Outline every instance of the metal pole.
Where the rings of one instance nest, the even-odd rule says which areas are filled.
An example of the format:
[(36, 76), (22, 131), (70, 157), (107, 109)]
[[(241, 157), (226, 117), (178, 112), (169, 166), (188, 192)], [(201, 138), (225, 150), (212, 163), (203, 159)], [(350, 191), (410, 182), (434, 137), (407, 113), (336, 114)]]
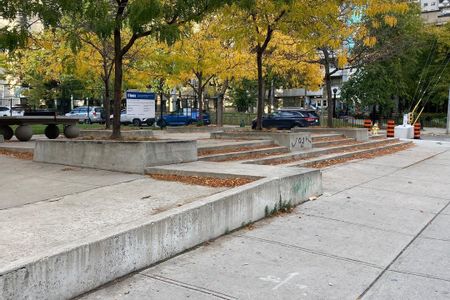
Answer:
[(446, 133), (447, 135), (450, 134), (450, 86), (449, 88), (449, 98), (448, 105), (447, 120)]

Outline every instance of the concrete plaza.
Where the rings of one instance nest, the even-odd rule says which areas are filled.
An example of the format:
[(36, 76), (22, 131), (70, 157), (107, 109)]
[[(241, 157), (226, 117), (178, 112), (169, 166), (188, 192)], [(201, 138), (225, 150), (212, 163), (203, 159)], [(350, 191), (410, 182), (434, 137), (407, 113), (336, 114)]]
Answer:
[(85, 295), (81, 299), (313, 299), (450, 299), (450, 184), (450, 143), (441, 142), (419, 141), (416, 146), (408, 150), (375, 159), (356, 161), (328, 168), (323, 171), (324, 195), (316, 200), (308, 202), (298, 207), (291, 213), (264, 220), (187, 252), (167, 261), (136, 273)]

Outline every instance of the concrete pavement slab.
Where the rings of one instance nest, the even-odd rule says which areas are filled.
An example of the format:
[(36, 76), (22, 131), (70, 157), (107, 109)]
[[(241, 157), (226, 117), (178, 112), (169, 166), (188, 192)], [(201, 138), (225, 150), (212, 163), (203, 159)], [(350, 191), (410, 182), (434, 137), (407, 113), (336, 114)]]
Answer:
[(435, 214), (407, 209), (400, 210), (381, 204), (371, 203), (359, 200), (357, 192), (349, 190), (347, 194), (339, 194), (316, 201), (306, 203), (300, 207), (298, 211), (304, 214), (343, 221), (351, 223), (364, 225), (388, 231), (401, 233), (411, 235), (418, 233)]
[(36, 202), (43, 201), (93, 189), (103, 186), (111, 185), (144, 177), (138, 175), (112, 172), (90, 169), (72, 168), (59, 165), (46, 164), (36, 163), (31, 161), (15, 159), (10, 157), (0, 156), (0, 179), (0, 189), (1, 193), (0, 202), (0, 210), (8, 208)]
[(445, 240), (450, 241), (450, 214), (444, 214), (445, 210), (440, 215), (435, 218), (422, 234), (421, 236), (431, 238)]
[(380, 270), (367, 265), (305, 252), (294, 247), (287, 247), (280, 245), (262, 242), (246, 238), (226, 237), (220, 241), (174, 258), (171, 262), (166, 262), (141, 272), (150, 276), (159, 276), (187, 284), (209, 289), (241, 299), (297, 299), (310, 298), (343, 299), (354, 299), (375, 276)]
[(450, 201), (445, 199), (419, 196), (411, 196), (410, 194), (400, 193), (393, 193), (389, 191), (380, 190), (376, 188), (370, 188), (363, 186), (357, 186), (348, 191), (343, 191), (341, 197), (345, 197), (347, 199), (351, 199), (355, 198), (355, 201), (367, 203), (376, 205), (380, 205), (391, 208), (393, 210), (412, 210), (436, 214)]
[(431, 156), (436, 155), (448, 151), (447, 147), (438, 148), (432, 147), (425, 147), (421, 145), (416, 145), (415, 147), (399, 152), (386, 156), (378, 157), (365, 161), (366, 164), (374, 164), (395, 167), (403, 168), (430, 158)]
[[(368, 187), (377, 190), (385, 191), (389, 191), (397, 193), (402, 193), (409, 194), (413, 196), (434, 197), (444, 199), (450, 199), (450, 185), (447, 183), (434, 181), (433, 179), (424, 180), (422, 179), (411, 177), (407, 175), (409, 177), (398, 176), (395, 174), (387, 176), (369, 182), (362, 185), (362, 187)], [(448, 178), (449, 174), (445, 175), (441, 175)]]
[(441, 280), (408, 274), (393, 272), (387, 272), (382, 277), (368, 292), (362, 299), (391, 299), (416, 300), (429, 299), (442, 300), (450, 298), (450, 282)]
[(323, 175), (323, 179), (324, 195), (328, 196), (362, 184), (382, 176), (394, 172), (399, 168), (385, 166), (364, 164), (364, 162), (356, 162), (343, 165), (339, 165), (328, 168), (322, 171)]
[(162, 299), (166, 300), (185, 299), (201, 300), (214, 299), (234, 299), (223, 294), (193, 286), (185, 287), (176, 282), (159, 280), (143, 275), (139, 274), (136, 276), (131, 277), (129, 281), (120, 281), (110, 289), (106, 290), (102, 289), (86, 296), (81, 298), (87, 300), (101, 300), (105, 299), (124, 300), (151, 300)]
[(398, 259), (389, 269), (404, 272), (408, 272), (418, 274), (448, 281), (450, 282), (450, 241), (437, 240), (433, 239), (422, 238), (418, 237), (411, 245)]
[(292, 214), (288, 216), (283, 216), (261, 222), (255, 229), (242, 233), (243, 236), (255, 237), (296, 246), (326, 254), (362, 261), (382, 267), (387, 266), (395, 256), (409, 241), (412, 236), (392, 232), (388, 232), (381, 230), (334, 220)]
[(450, 165), (433, 164), (428, 161), (421, 164), (411, 166), (405, 169), (400, 170), (394, 174), (396, 176), (409, 178), (413, 178), (417, 181), (429, 182), (430, 181), (443, 183), (445, 184), (449, 182), (450, 178)]

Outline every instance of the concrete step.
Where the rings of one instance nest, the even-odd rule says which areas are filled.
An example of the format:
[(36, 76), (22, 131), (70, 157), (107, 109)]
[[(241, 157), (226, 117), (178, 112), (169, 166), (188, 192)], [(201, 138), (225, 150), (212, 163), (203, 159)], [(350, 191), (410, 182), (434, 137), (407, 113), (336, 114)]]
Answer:
[(316, 163), (322, 162), (330, 160), (334, 160), (348, 158), (362, 154), (366, 154), (388, 149), (404, 145), (410, 144), (413, 142), (405, 141), (398, 141), (388, 144), (375, 146), (367, 149), (352, 151), (344, 153), (339, 153), (327, 155), (299, 162), (294, 162), (283, 166), (300, 167), (306, 167), (311, 164)]
[(221, 143), (214, 145), (199, 145), (198, 148), (199, 156), (202, 156), (201, 153), (202, 152), (220, 150), (232, 152), (235, 152), (234, 149), (245, 147), (251, 147), (258, 148), (266, 146), (268, 147), (275, 146), (271, 140), (259, 140), (255, 141), (245, 141), (235, 142), (225, 143)]
[(282, 153), (288, 153), (289, 149), (286, 147), (276, 146), (272, 146), (272, 147), (253, 149), (242, 151), (233, 152), (218, 154), (214, 154), (202, 156), (198, 156), (198, 160), (203, 161), (215, 161), (217, 162), (231, 160), (237, 161), (238, 160), (246, 160), (250, 158), (265, 157), (271, 155), (278, 155)]
[(332, 139), (316, 142), (313, 141), (313, 148), (320, 148), (337, 146), (342, 145), (354, 144), (357, 143), (355, 139), (351, 138), (347, 138), (341, 137), (340, 138)]
[(370, 135), (369, 138), (371, 140), (381, 139), (385, 139), (386, 138), (386, 134), (379, 134), (375, 135)]
[(340, 152), (356, 150), (366, 147), (374, 147), (386, 145), (393, 143), (398, 142), (398, 139), (385, 139), (381, 140), (373, 140), (366, 142), (348, 145), (341, 145), (334, 147), (322, 148), (318, 148), (300, 152), (295, 152), (287, 154), (274, 156), (266, 158), (262, 158), (250, 160), (245, 161), (245, 163), (254, 164), (267, 164), (271, 165), (284, 164), (282, 165), (290, 164), (294, 160), (301, 160), (330, 154)]
[(344, 138), (346, 137), (342, 134), (335, 133), (331, 133), (317, 134), (313, 133), (312, 136), (312, 141), (314, 142), (318, 142), (325, 141), (331, 139), (335, 139)]

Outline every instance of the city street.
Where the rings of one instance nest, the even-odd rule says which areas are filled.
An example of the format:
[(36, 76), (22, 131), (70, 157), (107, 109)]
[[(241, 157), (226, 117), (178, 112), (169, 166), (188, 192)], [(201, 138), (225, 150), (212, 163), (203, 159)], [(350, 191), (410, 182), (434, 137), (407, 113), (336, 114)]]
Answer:
[(292, 213), (279, 215), (259, 222), (144, 270), (85, 295), (81, 299), (321, 299), (448, 299), (450, 295), (450, 236), (448, 228), (450, 224), (450, 187), (448, 183), (450, 176), (450, 143), (419, 141), (415, 147), (405, 151), (373, 159), (350, 162), (325, 169), (323, 173), (324, 196), (297, 207)]

